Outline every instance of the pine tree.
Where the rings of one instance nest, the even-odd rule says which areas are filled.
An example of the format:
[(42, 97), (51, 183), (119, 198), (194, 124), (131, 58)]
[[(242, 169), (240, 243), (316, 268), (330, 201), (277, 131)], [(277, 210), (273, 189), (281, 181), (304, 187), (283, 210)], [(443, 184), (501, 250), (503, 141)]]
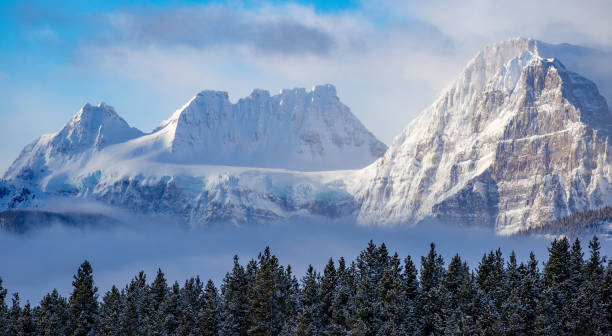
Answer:
[(148, 291), (149, 289), (146, 283), (146, 276), (143, 271), (140, 271), (138, 275), (132, 279), (123, 291), (121, 322), (121, 334), (128, 335), (145, 335), (145, 326), (149, 325), (149, 321), (145, 319), (147, 316), (148, 304), (147, 300), (149, 295)]
[(250, 308), (249, 289), (249, 285), (244, 269), (239, 263), (238, 256), (234, 256), (234, 265), (231, 273), (227, 273), (223, 281), (221, 289), (223, 300), (222, 325), (222, 331), (223, 335), (236, 336), (246, 336), (249, 328), (248, 312)]
[(338, 279), (333, 259), (330, 258), (324, 270), (320, 288), (321, 304), (321, 326), (323, 334), (329, 334), (331, 327), (333, 317), (332, 316), (332, 311), (333, 301), (336, 294), (336, 290)]
[(506, 279), (505, 283), (507, 296), (502, 305), (501, 310), (502, 319), (505, 326), (505, 334), (512, 335), (525, 335), (527, 331), (526, 322), (527, 310), (525, 305), (523, 304), (520, 293), (522, 276), (520, 271), (520, 267), (517, 264), (515, 252), (513, 250), (506, 267)]
[(353, 300), (354, 296), (354, 277), (355, 269), (354, 265), (348, 268), (346, 267), (344, 258), (340, 258), (338, 262), (337, 275), (337, 284), (331, 307), (332, 316), (332, 320), (328, 331), (329, 335), (337, 336), (350, 334), (349, 333), (355, 317)]
[(609, 329), (605, 305), (610, 303), (603, 301), (602, 291), (604, 280), (604, 260), (600, 254), (600, 245), (597, 237), (594, 237), (589, 243), (590, 256), (584, 266), (584, 280), (581, 285), (573, 310), (577, 313), (573, 317), (577, 319), (572, 325), (574, 331), (578, 332), (585, 335), (596, 335), (605, 334)]
[[(6, 301), (7, 291), (2, 285), (3, 282), (1, 276), (0, 278), (0, 326), (7, 326), (9, 323), (9, 319), (8, 308), (6, 304)], [(8, 331), (4, 328), (0, 328), (0, 336), (8, 336)]]
[(320, 276), (313, 269), (312, 265), (309, 265), (307, 272), (302, 281), (302, 287), (300, 301), (301, 310), (298, 319), (298, 323), (296, 333), (297, 336), (315, 336), (322, 335), (322, 304), (321, 299)]
[(168, 293), (168, 285), (164, 274), (161, 269), (158, 269), (155, 280), (151, 283), (148, 296), (146, 303), (148, 307), (146, 311), (146, 319), (148, 322), (145, 328), (147, 335), (162, 335), (164, 322), (165, 319), (160, 310), (160, 308)]
[(176, 332), (181, 321), (182, 313), (183, 309), (182, 302), (180, 287), (178, 283), (179, 282), (175, 282), (167, 293), (165, 298), (160, 307), (160, 314), (163, 319), (162, 326), (162, 335), (174, 335)]
[(120, 293), (116, 286), (113, 285), (111, 289), (104, 295), (102, 304), (100, 307), (99, 334), (102, 336), (120, 336), (122, 315), (122, 298)]
[(221, 308), (221, 301), (216, 288), (212, 280), (209, 280), (207, 283), (201, 298), (200, 309), (198, 316), (201, 335), (206, 336), (215, 336), (219, 335), (220, 328)]
[(295, 333), (297, 326), (297, 320), (299, 308), (300, 292), (299, 284), (295, 276), (293, 275), (291, 266), (288, 265), (280, 281), (280, 290), (282, 298), (281, 302), (283, 307), (281, 307), (283, 319), (284, 320), (281, 333), (283, 335), (291, 335)]
[(65, 298), (59, 295), (58, 291), (54, 289), (51, 293), (46, 295), (41, 301), (38, 307), (34, 308), (34, 312), (36, 327), (36, 334), (39, 335), (46, 336), (67, 335), (69, 330), (69, 322), (71, 317), (69, 304)]
[(11, 309), (10, 307), (7, 329), (8, 329), (10, 335), (23, 335), (23, 331), (21, 310), (19, 296), (18, 292), (13, 294)]
[(97, 287), (95, 287), (90, 263), (87, 260), (82, 263), (77, 272), (72, 283), (73, 287), (73, 291), (69, 299), (71, 318), (70, 334), (76, 336), (85, 336), (95, 334), (98, 316)]
[(444, 327), (443, 308), (440, 286), (441, 282), (444, 277), (445, 271), (443, 267), (444, 263), (442, 256), (437, 253), (435, 249), (435, 245), (431, 242), (429, 254), (425, 257), (421, 257), (421, 263), (420, 280), (421, 290), (420, 303), (421, 319), (420, 324), (422, 329), (422, 333), (426, 335), (433, 334), (442, 334)]
[(379, 300), (379, 310), (381, 325), (377, 332), (378, 335), (406, 335), (405, 320), (405, 315), (403, 298), (405, 297), (404, 290), (404, 285), (402, 277), (402, 271), (399, 257), (396, 252), (392, 257), (388, 259), (388, 263), (378, 284)]
[(565, 334), (568, 326), (569, 308), (570, 304), (568, 304), (571, 290), (570, 283), (570, 269), (568, 261), (570, 260), (569, 243), (566, 237), (559, 240), (555, 239), (551, 244), (549, 251), (549, 258), (544, 267), (542, 298), (539, 303), (538, 316), (536, 326), (536, 332), (541, 333)]
[(29, 301), (27, 301), (21, 313), (21, 322), (23, 333), (24, 336), (28, 336), (37, 334), (36, 333), (36, 329), (33, 312)]
[(379, 290), (378, 285), (381, 278), (388, 263), (389, 257), (388, 252), (384, 243), (378, 248), (371, 240), (366, 249), (361, 252), (356, 261), (357, 268), (355, 300), (356, 320), (354, 333), (369, 335), (375, 335), (382, 325), (380, 310)]
[(404, 328), (407, 334), (418, 334), (421, 328), (419, 318), (420, 306), (419, 308), (420, 300), (420, 290), (417, 270), (410, 256), (407, 256), (404, 261), (403, 284), (403, 290), (404, 296), (403, 300), (404, 322)]
[(521, 276), (521, 279), (518, 292), (519, 299), (524, 309), (524, 319), (525, 329), (528, 335), (534, 335), (538, 305), (541, 295), (541, 276), (538, 266), (538, 262), (535, 258), (535, 255), (531, 251), (529, 261), (527, 265), (522, 263), (519, 267), (519, 272)]
[(282, 305), (278, 282), (279, 276), (283, 271), (279, 266), (277, 257), (271, 254), (269, 247), (265, 247), (267, 248), (259, 255), (258, 260), (259, 267), (256, 276), (253, 297), (251, 301), (251, 308), (249, 312), (249, 317), (251, 324), (248, 335), (278, 335), (282, 329), (282, 325), (281, 321), (282, 317)]
[(186, 281), (184, 286), (181, 290), (181, 297), (182, 301), (181, 305), (182, 309), (182, 313), (178, 329), (179, 335), (184, 335), (186, 336), (199, 334), (199, 318), (198, 318), (200, 307), (201, 297), (203, 289), (203, 284), (198, 276), (194, 278), (191, 278)]

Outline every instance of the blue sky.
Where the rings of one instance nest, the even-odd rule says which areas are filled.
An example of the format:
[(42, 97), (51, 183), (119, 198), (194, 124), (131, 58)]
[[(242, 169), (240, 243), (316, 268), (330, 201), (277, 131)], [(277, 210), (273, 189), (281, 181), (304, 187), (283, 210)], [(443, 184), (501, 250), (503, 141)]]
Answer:
[(324, 83), (335, 84), (340, 97), (375, 135), (388, 144), (419, 112), (430, 104), (440, 90), (452, 80), (474, 53), (486, 44), (516, 36), (533, 37), (556, 43), (565, 42), (609, 50), (612, 45), (612, 30), (608, 16), (612, 9), (609, 1), (593, 0), (586, 6), (576, 6), (574, 0), (496, 3), (482, 0), (447, 1), (208, 1), (27, 1), (0, 1), (0, 171), (4, 171), (23, 147), (41, 134), (58, 131), (85, 102), (96, 104), (103, 101), (111, 105), (131, 124), (147, 133), (199, 91), (209, 89), (228, 91), (233, 102), (257, 87), (275, 92), (283, 88), (309, 87)]

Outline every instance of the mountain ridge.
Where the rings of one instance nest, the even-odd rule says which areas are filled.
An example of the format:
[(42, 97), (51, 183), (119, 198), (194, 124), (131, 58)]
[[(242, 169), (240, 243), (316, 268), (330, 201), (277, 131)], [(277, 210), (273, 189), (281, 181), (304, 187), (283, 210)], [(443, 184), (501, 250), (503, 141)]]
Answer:
[(512, 234), (535, 228), (570, 214), (612, 205), (612, 160), (609, 156), (612, 119), (606, 100), (594, 82), (571, 70), (554, 53), (569, 53), (565, 48), (526, 38), (516, 38), (487, 46), (470, 61), (452, 84), (394, 139), (388, 150), (350, 113), (350, 109), (341, 103), (333, 85), (317, 86), (309, 91), (302, 89), (283, 90), (277, 96), (259, 88), (232, 104), (226, 91), (201, 91), (152, 132), (117, 144), (110, 144), (48, 166), (49, 172), (35, 180), (36, 170), (16, 170), (8, 175), (4, 207), (34, 206), (55, 195), (95, 200), (143, 213), (173, 214), (195, 225), (223, 222), (241, 224), (275, 220), (280, 218), (309, 216), (354, 218), (362, 224), (389, 225), (419, 222), (428, 219), (490, 227), (500, 234)]

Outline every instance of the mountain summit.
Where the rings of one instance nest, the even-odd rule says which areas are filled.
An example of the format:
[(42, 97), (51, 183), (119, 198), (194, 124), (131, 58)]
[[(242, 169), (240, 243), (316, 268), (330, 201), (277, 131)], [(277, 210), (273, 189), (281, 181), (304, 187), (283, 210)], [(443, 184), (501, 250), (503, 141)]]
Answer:
[(486, 47), (471, 60), (455, 82), (438, 97), (431, 107), (422, 112), (393, 142), (385, 156), (366, 169), (369, 180), (358, 193), (361, 204), (360, 220), (364, 222), (402, 222), (433, 218), (477, 225), (494, 226), (499, 233), (511, 233), (580, 211), (612, 204), (610, 141), (612, 118), (607, 104), (594, 83), (565, 67), (561, 60), (540, 54), (540, 41), (519, 38)]
[[(596, 59), (599, 55), (581, 47), (548, 44), (530, 39), (518, 38), (484, 47), (467, 65), (455, 81), (394, 140), (388, 151), (341, 103), (332, 85), (320, 85), (309, 91), (302, 89), (284, 90), (276, 96), (259, 89), (232, 104), (226, 92), (202, 91), (148, 135), (129, 127), (108, 105), (85, 106), (60, 132), (42, 137), (24, 149), (0, 183), (0, 209), (43, 207), (46, 201), (60, 198), (101, 202), (138, 213), (168, 215), (198, 226), (213, 223), (240, 224), (310, 216), (355, 218), (362, 223), (379, 225), (413, 223), (428, 219), (452, 223), (490, 227), (502, 235), (536, 229), (565, 216), (612, 205), (612, 157), (610, 153), (612, 118), (607, 102), (595, 83), (575, 71), (574, 66), (588, 75), (597, 73), (596, 68), (578, 61)], [(595, 76), (609, 94), (611, 80)]]
[(205, 91), (199, 93), (161, 125), (150, 137), (161, 144), (165, 147), (159, 157), (162, 161), (195, 164), (208, 164), (290, 169), (295, 170), (329, 170), (362, 168), (384, 154), (386, 146), (372, 135), (339, 99), (334, 85), (318, 85), (312, 90), (298, 89), (286, 90), (272, 97), (268, 91), (256, 89), (247, 97), (241, 99), (235, 104), (230, 103), (227, 92)]

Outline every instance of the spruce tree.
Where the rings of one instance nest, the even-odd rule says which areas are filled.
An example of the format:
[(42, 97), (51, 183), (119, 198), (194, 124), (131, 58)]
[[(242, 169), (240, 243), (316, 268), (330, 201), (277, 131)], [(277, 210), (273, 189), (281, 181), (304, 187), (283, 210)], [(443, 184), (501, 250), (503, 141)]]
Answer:
[(52, 293), (48, 294), (43, 298), (38, 306), (34, 309), (34, 313), (36, 326), (36, 335), (51, 336), (67, 335), (69, 330), (69, 323), (71, 316), (70, 311), (70, 307), (67, 300), (59, 294), (57, 290), (53, 289)]
[(120, 293), (116, 286), (113, 285), (111, 289), (104, 295), (102, 303), (100, 307), (99, 334), (102, 336), (119, 336), (121, 331), (122, 311), (122, 298)]
[(207, 283), (201, 298), (200, 309), (198, 316), (200, 333), (204, 336), (215, 336), (219, 335), (220, 328), (221, 308), (221, 301), (217, 289), (211, 279)]
[(421, 258), (421, 265), (420, 278), (421, 290), (420, 303), (421, 319), (420, 323), (423, 333), (427, 335), (432, 334), (442, 334), (444, 329), (444, 318), (443, 305), (440, 287), (445, 271), (443, 267), (444, 263), (442, 256), (437, 253), (435, 249), (435, 245), (431, 243), (429, 252), (427, 256)]
[(297, 336), (316, 336), (323, 335), (322, 320), (322, 305), (321, 298), (320, 277), (311, 265), (309, 265), (307, 272), (302, 281), (302, 287), (300, 301), (301, 310), (298, 319), (298, 323), (296, 333)]
[(147, 316), (146, 319), (148, 322), (145, 328), (147, 335), (162, 335), (163, 332), (164, 318), (160, 308), (165, 299), (165, 298), (168, 293), (168, 288), (167, 281), (164, 274), (161, 269), (158, 269), (155, 280), (151, 283), (148, 296), (147, 303), (148, 308), (146, 312)]
[(10, 335), (23, 335), (23, 331), (21, 310), (19, 296), (18, 292), (13, 294), (11, 309), (10, 307), (9, 314), (8, 323), (6, 326)]
[(404, 309), (404, 304), (403, 300), (405, 296), (404, 291), (404, 285), (402, 277), (402, 271), (399, 257), (396, 252), (392, 257), (388, 259), (388, 263), (378, 284), (379, 300), (378, 298), (380, 308), (379, 311), (381, 324), (376, 333), (379, 335), (404, 335), (407, 333), (405, 323), (406, 317)]
[[(6, 301), (7, 291), (2, 285), (3, 282), (1, 276), (0, 279), (0, 326), (7, 326), (9, 322), (8, 305), (7, 307)], [(0, 328), (0, 335), (2, 336), (9, 335), (7, 329), (5, 328)]]
[(404, 313), (404, 327), (407, 334), (418, 334), (420, 331), (420, 321), (419, 317), (420, 309), (420, 290), (417, 270), (410, 256), (407, 256), (404, 260), (404, 269), (402, 277), (403, 281), (403, 290), (404, 296), (402, 301), (402, 305)]
[(282, 325), (281, 321), (282, 317), (282, 309), (281, 295), (278, 282), (279, 276), (283, 271), (279, 266), (277, 257), (271, 254), (269, 247), (266, 247), (263, 253), (260, 253), (258, 260), (258, 270), (256, 275), (254, 291), (249, 312), (249, 317), (251, 324), (248, 333), (250, 335), (278, 335), (282, 329)]
[(121, 322), (121, 334), (128, 335), (145, 335), (145, 326), (149, 325), (150, 321), (146, 320), (148, 307), (147, 308), (148, 291), (148, 287), (146, 283), (146, 276), (143, 271), (140, 271), (138, 275), (132, 279), (123, 291)]
[(173, 335), (176, 333), (181, 321), (183, 309), (181, 293), (179, 284), (175, 281), (166, 295), (160, 307), (160, 315), (163, 320), (162, 325), (162, 335)]
[(349, 334), (352, 325), (355, 318), (354, 300), (354, 278), (355, 268), (354, 266), (346, 268), (345, 259), (341, 257), (338, 261), (337, 276), (337, 284), (332, 303), (332, 320), (328, 332), (329, 335), (337, 336)]
[(332, 323), (332, 311), (333, 301), (336, 294), (337, 281), (337, 274), (333, 259), (330, 258), (324, 270), (321, 280), (320, 292), (321, 302), (321, 326), (323, 334), (328, 334)]
[(226, 275), (221, 286), (221, 290), (223, 299), (222, 324), (222, 334), (232, 336), (246, 336), (249, 326), (248, 312), (250, 308), (249, 289), (249, 285), (244, 268), (239, 263), (238, 256), (234, 256), (234, 263), (232, 271)]
[(70, 334), (76, 336), (83, 336), (95, 334), (97, 325), (98, 315), (97, 287), (94, 286), (93, 271), (90, 264), (87, 260), (82, 263), (77, 272), (72, 283), (73, 287), (73, 291), (70, 297), (69, 301), (71, 316)]
[(34, 317), (32, 309), (29, 301), (27, 301), (21, 313), (21, 323), (24, 336), (36, 335), (36, 329)]

